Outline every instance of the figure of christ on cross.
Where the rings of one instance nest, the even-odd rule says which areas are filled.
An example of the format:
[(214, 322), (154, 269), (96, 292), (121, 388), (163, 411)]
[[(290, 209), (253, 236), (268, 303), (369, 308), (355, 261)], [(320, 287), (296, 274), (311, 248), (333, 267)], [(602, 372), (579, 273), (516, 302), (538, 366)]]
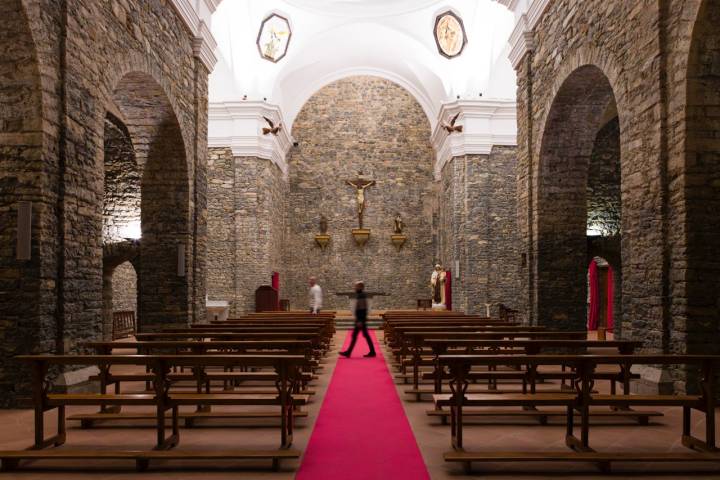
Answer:
[(365, 190), (376, 183), (374, 180), (364, 180), (360, 178), (354, 181), (346, 180), (346, 183), (356, 189), (357, 208), (359, 224), (359, 228), (362, 229), (363, 227), (363, 215), (365, 207)]

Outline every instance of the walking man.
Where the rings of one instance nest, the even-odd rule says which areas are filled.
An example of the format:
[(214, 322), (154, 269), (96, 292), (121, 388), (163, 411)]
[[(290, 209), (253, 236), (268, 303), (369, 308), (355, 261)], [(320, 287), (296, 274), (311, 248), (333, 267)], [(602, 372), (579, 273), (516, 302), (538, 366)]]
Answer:
[(317, 279), (314, 277), (310, 277), (309, 280), (310, 289), (309, 290), (309, 303), (310, 313), (314, 314), (318, 314), (322, 306), (322, 291), (321, 287), (317, 283)]
[(355, 316), (355, 326), (352, 335), (351, 341), (348, 350), (340, 352), (340, 355), (349, 358), (351, 355), (356, 343), (358, 335), (361, 331), (369, 347), (369, 353), (364, 357), (375, 357), (376, 354), (372, 340), (367, 329), (367, 321), (369, 308), (369, 304), (367, 295), (364, 291), (364, 283), (360, 281), (355, 283), (355, 296), (352, 307), (354, 318)]

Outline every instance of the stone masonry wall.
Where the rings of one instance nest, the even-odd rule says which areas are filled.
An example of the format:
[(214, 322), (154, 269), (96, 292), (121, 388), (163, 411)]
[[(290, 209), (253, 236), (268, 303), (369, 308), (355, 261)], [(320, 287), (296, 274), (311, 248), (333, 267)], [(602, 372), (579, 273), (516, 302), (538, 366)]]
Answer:
[(601, 128), (596, 137), (588, 169), (587, 192), (587, 207), (588, 211), (587, 228), (596, 230), (606, 236), (619, 235), (621, 228), (620, 158), (619, 131), (619, 123), (617, 117)]
[[(1, 224), (14, 225), (18, 200), (33, 200), (33, 258), (28, 262), (15, 262), (14, 253), (2, 252), (0, 279), (22, 278), (23, 288), (12, 287), (4, 298), (0, 338), (11, 335), (11, 350), (2, 349), (0, 363), (0, 404), (14, 404), (17, 392), (26, 392), (27, 371), (8, 358), (14, 354), (30, 352), (76, 352), (80, 343), (103, 338), (103, 154), (106, 112), (115, 111), (113, 95), (124, 77), (140, 74), (147, 80), (139, 94), (155, 83), (171, 107), (179, 133), (174, 144), (183, 150), (184, 177), (190, 191), (184, 200), (188, 231), (180, 234), (187, 243), (187, 273), (180, 305), (161, 306), (159, 301), (147, 310), (150, 315), (171, 315), (187, 324), (203, 312), (194, 305), (204, 299), (203, 284), (202, 277), (204, 215), (195, 208), (204, 208), (204, 187), (206, 112), (208, 70), (193, 56), (193, 37), (168, 0), (129, 0), (122, 2), (102, 2), (83, 0), (7, 0), (0, 7), (0, 45), (1, 95), (13, 95), (11, 115), (0, 120), (0, 148), (3, 152), (2, 177)], [(6, 151), (20, 161), (5, 163)], [(30, 306), (24, 296), (35, 299)], [(19, 318), (24, 324), (18, 329)]]
[(140, 193), (140, 174), (135, 158), (135, 153), (130, 135), (123, 123), (113, 115), (108, 115), (105, 124), (104, 156), (105, 168), (105, 177), (103, 242), (121, 241), (131, 233), (129, 230), (135, 225), (139, 228), (141, 203)]
[(113, 311), (133, 311), (137, 313), (137, 275), (134, 268), (130, 262), (126, 262), (115, 268), (112, 279), (113, 295)]
[[(443, 169), (438, 196), (439, 227), (438, 232), (438, 259), (445, 268), (453, 270), (453, 308), (472, 313), (486, 313), (486, 303), (491, 303), (491, 314), (497, 314), (498, 303), (502, 303), (512, 308), (518, 308), (520, 301), (518, 295), (519, 289), (520, 261), (516, 221), (516, 187), (515, 183), (516, 161), (516, 147), (494, 147), (490, 155), (469, 155), (454, 158)], [(455, 272), (457, 259), (460, 263), (460, 272)]]
[[(538, 202), (542, 197), (541, 144), (555, 95), (572, 72), (583, 65), (596, 65), (611, 84), (619, 116), (622, 192), (622, 338), (644, 340), (646, 351), (684, 352), (703, 342), (711, 330), (715, 336), (718, 330), (703, 319), (711, 318), (713, 309), (707, 299), (717, 297), (706, 283), (701, 285), (703, 276), (718, 278), (713, 274), (706, 274), (707, 255), (692, 245), (693, 239), (703, 238), (702, 225), (717, 225), (717, 209), (707, 209), (718, 197), (712, 188), (699, 186), (699, 177), (709, 180), (715, 175), (704, 168), (714, 163), (702, 156), (718, 149), (713, 140), (694, 142), (693, 125), (703, 125), (694, 132), (708, 132), (707, 138), (717, 138), (711, 119), (715, 98), (708, 80), (717, 77), (718, 56), (711, 53), (717, 45), (716, 22), (712, 22), (718, 4), (712, 0), (666, 0), (661, 2), (606, 2), (601, 0), (557, 0), (549, 3), (534, 31), (535, 50), (524, 57), (518, 66), (519, 211), (524, 253), (530, 261), (522, 285), (533, 323), (542, 320), (539, 310), (544, 306), (537, 293), (543, 286), (537, 255), (543, 241), (539, 227)], [(685, 388), (678, 370), (667, 371), (647, 367), (642, 376), (656, 388)], [(582, 130), (582, 124), (566, 123), (566, 127)], [(694, 218), (694, 211), (709, 213)]]
[(281, 171), (271, 161), (255, 157), (233, 157), (231, 150), (214, 148), (210, 150), (208, 173), (209, 177), (208, 208), (209, 213), (208, 274), (208, 295), (211, 300), (231, 300), (231, 315), (235, 316), (254, 311), (255, 307), (254, 291), (261, 285), (270, 285), (272, 271), (280, 272), (282, 280), (286, 268), (281, 261), (285, 235), (285, 205), (288, 185)]
[[(364, 280), (369, 291), (384, 291), (391, 296), (374, 299), (375, 308), (414, 308), (418, 298), (427, 298), (435, 251), (432, 242), (432, 218), (435, 199), (432, 172), (434, 153), (429, 141), (430, 133), (429, 122), (416, 100), (402, 88), (388, 81), (373, 77), (350, 77), (324, 87), (308, 101), (295, 121), (292, 134), (299, 144), (290, 154), (290, 193), (288, 201), (288, 232), (285, 243), (286, 274), (281, 281), (282, 296), (290, 300), (291, 308), (307, 308), (307, 278), (314, 274), (325, 291), (324, 308), (349, 308), (347, 299), (334, 296), (334, 292), (350, 290), (354, 281)], [(371, 236), (365, 248), (357, 247), (350, 231), (358, 226), (355, 192), (344, 180), (354, 180), (360, 173), (378, 183), (366, 190), (365, 227), (371, 229)], [(400, 252), (390, 242), (395, 214), (400, 214), (405, 222), (408, 241)], [(321, 213), (328, 218), (331, 242), (324, 252), (314, 244), (314, 235), (318, 233)]]

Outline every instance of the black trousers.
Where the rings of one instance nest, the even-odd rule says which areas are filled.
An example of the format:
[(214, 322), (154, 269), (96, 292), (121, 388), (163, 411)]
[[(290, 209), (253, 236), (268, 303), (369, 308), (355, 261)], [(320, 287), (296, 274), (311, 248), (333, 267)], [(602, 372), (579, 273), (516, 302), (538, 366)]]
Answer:
[(367, 312), (357, 311), (356, 314), (356, 318), (355, 327), (353, 331), (350, 344), (347, 350), (348, 354), (352, 352), (356, 344), (359, 333), (363, 332), (362, 333), (367, 343), (371, 353), (375, 353), (374, 345), (368, 331), (366, 321), (367, 323)]

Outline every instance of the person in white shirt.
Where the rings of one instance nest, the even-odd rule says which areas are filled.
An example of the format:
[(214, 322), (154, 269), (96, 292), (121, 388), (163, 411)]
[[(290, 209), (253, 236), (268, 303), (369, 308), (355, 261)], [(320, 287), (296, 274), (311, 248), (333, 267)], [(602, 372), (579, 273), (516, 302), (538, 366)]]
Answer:
[(317, 285), (317, 281), (315, 277), (310, 277), (309, 280), (310, 289), (309, 290), (309, 302), (310, 312), (317, 315), (322, 307), (322, 291), (321, 286)]

